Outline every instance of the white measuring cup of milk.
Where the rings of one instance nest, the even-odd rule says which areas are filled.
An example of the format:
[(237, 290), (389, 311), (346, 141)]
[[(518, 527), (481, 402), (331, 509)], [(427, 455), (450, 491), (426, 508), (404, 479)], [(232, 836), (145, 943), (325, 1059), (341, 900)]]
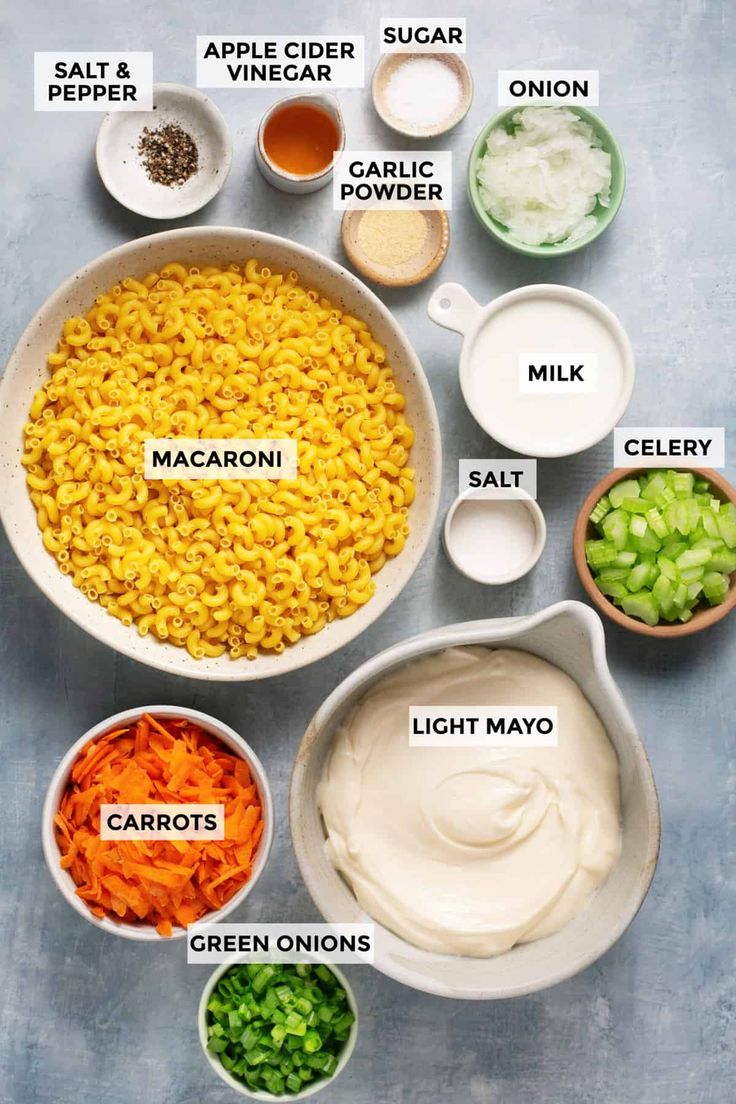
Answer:
[[(428, 315), (439, 325), (464, 335), (459, 364), (459, 379), (465, 402), (479, 425), (498, 442), (514, 452), (537, 457), (557, 457), (576, 454), (600, 442), (620, 420), (631, 397), (635, 373), (633, 349), (621, 322), (603, 303), (586, 293), (564, 285), (538, 284), (514, 289), (481, 307), (462, 285), (447, 282), (435, 290), (428, 303)], [(549, 372), (550, 378), (530, 382), (522, 375), (533, 361), (535, 371)], [(575, 379), (583, 364), (586, 378)]]

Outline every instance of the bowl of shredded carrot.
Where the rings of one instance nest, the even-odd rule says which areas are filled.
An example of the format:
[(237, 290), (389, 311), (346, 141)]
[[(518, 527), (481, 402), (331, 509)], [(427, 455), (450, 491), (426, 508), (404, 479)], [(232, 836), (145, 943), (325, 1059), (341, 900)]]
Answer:
[[(206, 714), (191, 709), (155, 706), (121, 712), (96, 725), (71, 747), (55, 772), (47, 793), (43, 815), (43, 845), (46, 862), (59, 889), (75, 910), (96, 926), (126, 938), (144, 940), (182, 937), (190, 923), (220, 919), (236, 909), (253, 889), (267, 861), (273, 834), (273, 808), (267, 778), (257, 755), (233, 729)], [(225, 839), (100, 839), (101, 805), (184, 804), (224, 804)]]

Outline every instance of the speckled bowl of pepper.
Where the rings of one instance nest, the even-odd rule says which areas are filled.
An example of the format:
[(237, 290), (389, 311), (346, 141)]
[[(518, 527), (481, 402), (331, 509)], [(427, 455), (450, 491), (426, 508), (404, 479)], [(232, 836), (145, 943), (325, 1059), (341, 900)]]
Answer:
[(99, 129), (96, 146), (96, 160), (101, 179), (112, 196), (127, 208), (148, 218), (161, 219), (180, 218), (200, 209), (220, 191), (229, 173), (232, 157), (232, 142), (224, 117), (212, 101), (196, 89), (174, 84), (155, 84), (153, 90), (153, 109), (148, 112), (117, 112), (106, 115)]

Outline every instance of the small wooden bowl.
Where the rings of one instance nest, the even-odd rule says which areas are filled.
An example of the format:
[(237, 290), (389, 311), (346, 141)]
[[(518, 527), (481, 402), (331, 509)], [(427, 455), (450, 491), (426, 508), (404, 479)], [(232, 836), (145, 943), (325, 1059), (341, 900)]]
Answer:
[(428, 225), (426, 238), (420, 252), (402, 265), (389, 267), (377, 264), (368, 258), (360, 248), (358, 233), (360, 222), (367, 211), (358, 209), (344, 211), (341, 227), (341, 232), (343, 247), (350, 263), (363, 275), (372, 281), (387, 287), (406, 287), (418, 284), (426, 280), (440, 267), (448, 251), (450, 234), (448, 216), (443, 209), (433, 208), (420, 211)]
[[(663, 638), (684, 637), (707, 628), (724, 618), (736, 605), (736, 571), (730, 576), (730, 589), (723, 604), (711, 607), (706, 605), (695, 607), (691, 621), (684, 623), (663, 622), (655, 626), (650, 626), (638, 619), (630, 616), (599, 591), (585, 557), (585, 541), (599, 535), (589, 516), (598, 500), (615, 484), (622, 480), (640, 475), (643, 468), (619, 468), (612, 471), (597, 483), (586, 498), (578, 514), (573, 531), (573, 555), (578, 575), (587, 595), (600, 612), (628, 630), (647, 636)], [(736, 490), (723, 476), (711, 469), (689, 468), (697, 479), (705, 479), (710, 483), (714, 496), (724, 502), (730, 501), (736, 505)]]

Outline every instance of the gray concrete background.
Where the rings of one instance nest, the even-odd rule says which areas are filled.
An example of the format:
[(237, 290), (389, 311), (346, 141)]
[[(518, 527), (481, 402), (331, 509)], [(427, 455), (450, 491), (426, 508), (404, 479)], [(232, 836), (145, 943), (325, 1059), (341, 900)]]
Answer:
[[(734, 35), (726, 0), (659, 0), (648, 2), (473, 0), (465, 3), (477, 97), (468, 118), (443, 144), (457, 153), (451, 251), (439, 278), (462, 280), (482, 302), (517, 285), (545, 280), (574, 284), (600, 297), (620, 316), (634, 343), (639, 371), (627, 424), (734, 425)], [(0, 1100), (23, 1104), (224, 1104), (236, 1097), (208, 1071), (197, 1044), (195, 1010), (209, 968), (185, 965), (183, 944), (141, 946), (102, 935), (80, 919), (58, 895), (43, 864), (39, 835), (40, 806), (54, 765), (81, 731), (120, 708), (163, 701), (209, 710), (241, 731), (263, 757), (274, 791), (279, 825), (269, 869), (242, 916), (261, 921), (316, 919), (291, 852), (286, 816), (287, 781), (293, 755), (308, 718), (329, 690), (361, 661), (408, 634), (450, 621), (533, 611), (564, 597), (581, 597), (569, 554), (571, 524), (585, 491), (612, 465), (611, 439), (580, 457), (539, 464), (540, 499), (550, 528), (546, 554), (531, 578), (497, 591), (480, 589), (451, 571), (435, 540), (409, 587), (381, 620), (340, 654), (305, 670), (263, 684), (219, 685), (171, 678), (124, 659), (80, 632), (37, 592), (3, 541), (0, 550), (0, 778), (2, 1010)], [(610, 660), (650, 751), (661, 797), (665, 833), (653, 891), (628, 932), (597, 965), (549, 992), (498, 1004), (451, 1003), (402, 988), (367, 968), (350, 969), (362, 1015), (362, 1033), (348, 1074), (320, 1097), (324, 1104), (528, 1104), (725, 1104), (736, 1097), (734, 963), (734, 673), (736, 618), (703, 635), (673, 644), (651, 643), (606, 624)], [(156, 79), (193, 83), (195, 33), (365, 33), (370, 65), (377, 57), (379, 15), (407, 14), (405, 3), (232, 5), (223, 1), (117, 5), (82, 0), (32, 0), (6, 13), (2, 30), (5, 248), (0, 333), (3, 361), (37, 305), (78, 265), (129, 238), (166, 228), (127, 213), (101, 188), (92, 157), (98, 115), (32, 112), (32, 51), (40, 49), (154, 50)], [(538, 264), (500, 250), (478, 229), (464, 199), (464, 160), (477, 131), (496, 108), (496, 71), (516, 67), (600, 68), (602, 115), (619, 139), (627, 162), (629, 187), (617, 223), (601, 240), (569, 259)], [(340, 258), (339, 225), (328, 191), (295, 200), (269, 188), (254, 169), (251, 146), (260, 113), (279, 92), (212, 92), (234, 133), (234, 169), (220, 198), (184, 222), (244, 225), (284, 234)], [(454, 491), (457, 457), (499, 454), (463, 406), (455, 374), (459, 343), (425, 318), (430, 285), (384, 296), (412, 338), (432, 384), (444, 432), (446, 503)], [(373, 114), (367, 92), (341, 93), (350, 142), (358, 147), (399, 145)], [(460, 13), (433, 1), (420, 5), (424, 13)]]

